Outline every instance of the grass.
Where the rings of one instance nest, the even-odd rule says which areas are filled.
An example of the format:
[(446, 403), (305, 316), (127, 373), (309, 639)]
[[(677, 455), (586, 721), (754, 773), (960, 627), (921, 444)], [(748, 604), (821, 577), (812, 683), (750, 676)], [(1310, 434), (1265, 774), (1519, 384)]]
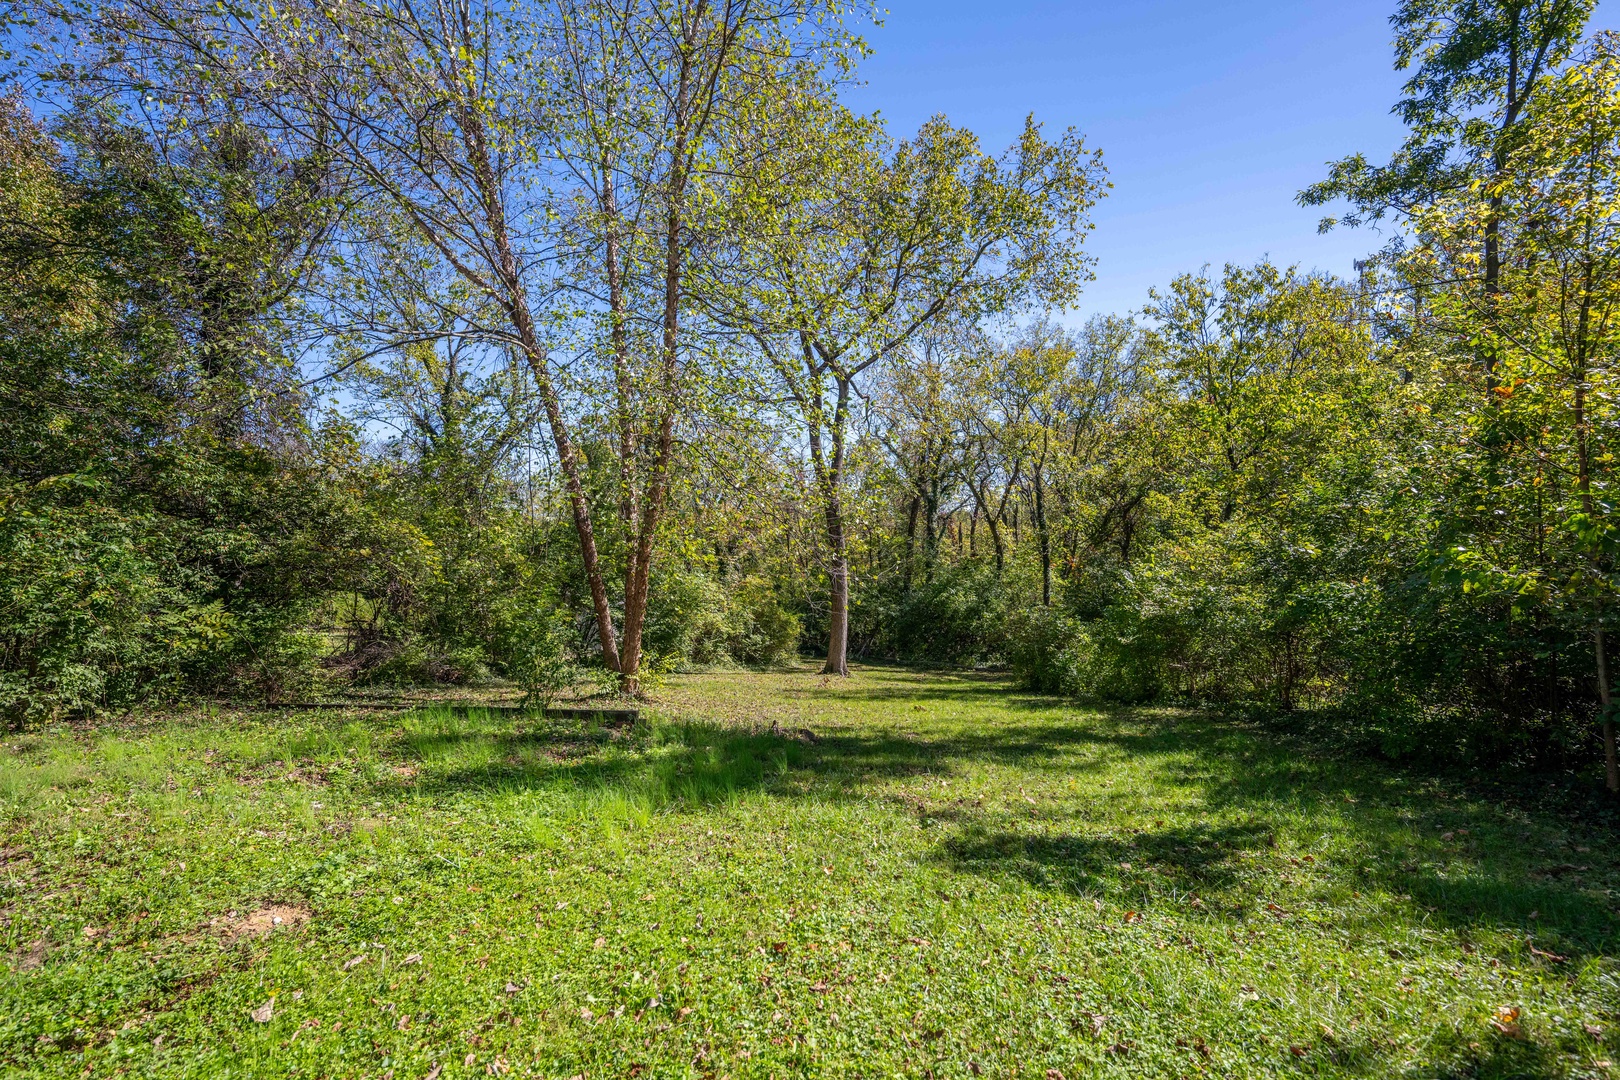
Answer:
[(1551, 813), (1496, 806), (1455, 785), (1331, 756), (1199, 714), (1166, 710), (1091, 711), (1019, 693), (997, 679), (866, 669), (846, 684), (802, 672), (677, 677), (632, 732), (437, 707), (410, 714), (200, 713), (10, 736), (0, 742), (0, 1070), (23, 1076), (589, 1077), (844, 1075), (1090, 1077), (1596, 1077), (1620, 1074), (1620, 973), (1614, 837)]

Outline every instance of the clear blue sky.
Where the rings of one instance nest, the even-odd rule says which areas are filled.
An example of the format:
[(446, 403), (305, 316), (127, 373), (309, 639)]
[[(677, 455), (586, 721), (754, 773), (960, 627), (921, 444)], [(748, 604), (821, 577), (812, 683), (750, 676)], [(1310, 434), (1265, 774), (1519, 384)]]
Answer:
[[(1030, 111), (1053, 130), (1075, 125), (1104, 154), (1115, 188), (1096, 210), (1089, 246), (1100, 262), (1078, 312), (1133, 311), (1145, 302), (1148, 288), (1201, 266), (1263, 258), (1348, 275), (1354, 260), (1382, 243), (1368, 230), (1315, 231), (1321, 212), (1295, 205), (1295, 193), (1325, 175), (1325, 162), (1358, 150), (1380, 159), (1398, 145), (1404, 130), (1390, 112), (1405, 76), (1392, 70), (1390, 16), (1393, 0), (890, 0), (884, 24), (867, 35), (876, 52), (861, 67), (865, 84), (845, 94), (852, 108), (882, 111), (896, 136), (908, 134), (934, 112), (977, 131), (989, 149), (999, 150), (1012, 141)], [(1606, 0), (1592, 26), (1615, 27), (1620, 0)]]

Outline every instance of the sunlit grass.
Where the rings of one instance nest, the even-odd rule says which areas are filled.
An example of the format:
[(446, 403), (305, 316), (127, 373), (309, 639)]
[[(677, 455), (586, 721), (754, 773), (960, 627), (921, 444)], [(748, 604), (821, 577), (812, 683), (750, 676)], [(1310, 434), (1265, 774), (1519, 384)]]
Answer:
[[(875, 670), (844, 683), (807, 673), (719, 673), (672, 680), (633, 731), (449, 706), (377, 715), (219, 712), (14, 735), (0, 741), (4, 978), (0, 991), (0, 1066), (25, 1075), (318, 1076), (529, 1075), (586, 1076), (968, 1075), (1562, 1077), (1609, 1075), (1620, 1048), (1615, 859), (1606, 835), (1559, 816), (1492, 804), (1457, 786), (1341, 758), (1213, 719), (1161, 709), (1100, 713), (1021, 694), (995, 679)], [(271, 908), (300, 915), (262, 934), (239, 927)], [(249, 1016), (274, 995), (270, 1021)]]

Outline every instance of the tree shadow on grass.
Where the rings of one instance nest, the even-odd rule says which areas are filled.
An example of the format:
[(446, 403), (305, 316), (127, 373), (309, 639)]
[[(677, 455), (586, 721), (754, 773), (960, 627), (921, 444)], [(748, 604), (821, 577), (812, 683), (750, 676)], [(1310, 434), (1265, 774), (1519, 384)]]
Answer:
[(1261, 823), (1245, 823), (1218, 827), (1186, 826), (1138, 834), (1129, 839), (1108, 836), (1028, 835), (970, 825), (940, 845), (940, 854), (954, 869), (989, 875), (1012, 873), (1039, 887), (1061, 889), (1081, 896), (1115, 891), (1122, 867), (1152, 866), (1160, 888), (1167, 887), (1185, 894), (1225, 889), (1236, 883), (1236, 862), (1241, 853), (1265, 845), (1271, 832)]
[[(1349, 887), (1407, 896), (1465, 936), (1473, 927), (1505, 927), (1535, 938), (1541, 947), (1572, 955), (1614, 951), (1616, 928), (1610, 904), (1596, 902), (1580, 868), (1536, 874), (1541, 857), (1505, 834), (1509, 824), (1498, 815), (1451, 804), (1443, 809), (1472, 835), (1447, 846), (1414, 828), (1414, 809), (1434, 809), (1423, 781), (1376, 762), (1315, 754), (1308, 747), (1205, 717), (1126, 711), (1080, 718), (1047, 701), (1051, 719), (1026, 716), (976, 729), (916, 732), (881, 726), (838, 729), (820, 736), (702, 722), (666, 723), (619, 734), (579, 723), (501, 718), (467, 724), (427, 724), (399, 735), (397, 752), (430, 764), (414, 780), (383, 782), (427, 797), (548, 790), (617, 791), (656, 807), (709, 807), (744, 793), (835, 801), (885, 801), (945, 827), (936, 852), (941, 865), (966, 874), (1018, 877), (1039, 887), (1095, 895), (1112, 891), (1141, 904), (1144, 894), (1217, 893), (1235, 884), (1237, 859), (1269, 847), (1284, 827), (1342, 830), (1367, 854), (1360, 865), (1332, 868)], [(1039, 773), (1107, 770), (1122, 759), (1148, 764), (1197, 797), (1215, 822), (1143, 829), (1124, 839), (1060, 827), (969, 802), (877, 791), (886, 781), (926, 775), (946, 777), (985, 762)], [(958, 692), (970, 697), (1006, 692), (976, 681)], [(1119, 866), (1154, 867), (1151, 882)], [(873, 695), (853, 687), (840, 693), (868, 703)]]

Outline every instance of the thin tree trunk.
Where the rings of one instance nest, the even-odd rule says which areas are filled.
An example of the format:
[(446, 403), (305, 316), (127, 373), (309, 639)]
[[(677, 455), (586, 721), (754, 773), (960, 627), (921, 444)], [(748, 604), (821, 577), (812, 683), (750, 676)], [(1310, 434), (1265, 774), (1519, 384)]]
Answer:
[(1612, 702), (1607, 663), (1605, 633), (1600, 626), (1594, 633), (1597, 681), (1602, 710), (1601, 730), (1604, 745), (1606, 772), (1606, 788), (1612, 793), (1620, 794), (1620, 757), (1617, 757), (1616, 726), (1611, 712)]
[(1034, 495), (1034, 508), (1038, 547), (1042, 573), (1042, 606), (1051, 606), (1051, 549), (1045, 511), (1044, 484), (1042, 478), (1044, 467), (1044, 446), (1043, 459), (1036, 466), (1033, 479)]
[(916, 529), (920, 508), (920, 499), (914, 494), (908, 504), (906, 535), (906, 554), (902, 582), (904, 590), (910, 590), (914, 579), (916, 554)]
[[(606, 273), (609, 297), (610, 321), (610, 342), (618, 402), (620, 488), (619, 510), (621, 523), (628, 539), (638, 516), (636, 463), (637, 443), (633, 417), (633, 385), (629, 362), (627, 332), (628, 314), (624, 288), (616, 188), (610, 159), (604, 155), (602, 163), (602, 205), (604, 217)], [(634, 545), (626, 573), (626, 588), (634, 576)]]
[(668, 473), (672, 456), (677, 384), (679, 328), (684, 235), (683, 224), (684, 195), (690, 168), (690, 154), (688, 125), (692, 90), (689, 58), (683, 52), (676, 99), (677, 116), (665, 226), (664, 303), (660, 374), (660, 417), (655, 454), (651, 466), (634, 548), (633, 574), (626, 589), (621, 684), (626, 693), (639, 693), (638, 673), (649, 586), (653, 543), (657, 525), (668, 491)]
[[(1577, 485), (1583, 510), (1589, 519), (1595, 517), (1595, 501), (1591, 493), (1589, 436), (1586, 409), (1587, 340), (1590, 321), (1590, 300), (1585, 300), (1582, 305), (1577, 326), (1577, 344), (1574, 369), (1574, 416), (1576, 436)], [(1620, 794), (1620, 764), (1617, 760), (1616, 741), (1602, 612), (1598, 610), (1594, 619), (1595, 670), (1602, 713), (1601, 728), (1605, 757), (1606, 786), (1611, 793)], [(1582, 296), (1589, 298), (1592, 294), (1591, 267), (1587, 265)], [(1601, 574), (1602, 568), (1599, 555), (1592, 554), (1593, 569)]]
[(577, 452), (570, 437), (557, 392), (531, 314), (505, 220), (504, 211), (484, 135), (483, 122), (471, 109), (464, 109), (460, 122), (496, 250), (498, 275), (505, 295), (501, 298), (535, 378), (558, 455), (581, 548), (582, 562), (593, 604), (604, 662), (610, 670), (621, 670), (613, 624)]
[(848, 676), (849, 569), (845, 525), (842, 515), (840, 490), (844, 460), (844, 431), (850, 387), (849, 379), (839, 376), (837, 382), (838, 395), (832, 428), (833, 451), (831, 463), (826, 462), (823, 456), (819, 422), (811, 430), (811, 449), (823, 490), (824, 512), (829, 550), (829, 575), (830, 593), (828, 653), (823, 674)]

